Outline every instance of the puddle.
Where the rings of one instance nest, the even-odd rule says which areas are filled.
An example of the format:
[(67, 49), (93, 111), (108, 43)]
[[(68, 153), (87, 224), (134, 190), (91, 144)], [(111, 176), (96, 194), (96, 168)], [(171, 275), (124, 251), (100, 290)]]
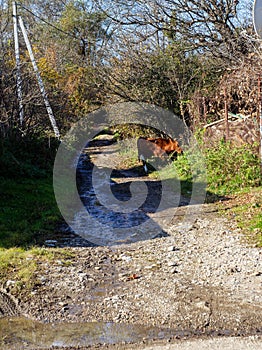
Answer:
[(138, 342), (144, 339), (162, 339), (170, 337), (175, 333), (168, 329), (163, 329), (134, 325), (110, 323), (103, 322), (85, 323), (64, 323), (46, 324), (37, 322), (24, 318), (2, 318), (0, 321), (0, 349), (5, 350), (35, 349), (39, 348), (43, 349), (54, 346), (58, 347), (73, 346), (86, 346), (98, 344), (111, 344), (123, 342)]

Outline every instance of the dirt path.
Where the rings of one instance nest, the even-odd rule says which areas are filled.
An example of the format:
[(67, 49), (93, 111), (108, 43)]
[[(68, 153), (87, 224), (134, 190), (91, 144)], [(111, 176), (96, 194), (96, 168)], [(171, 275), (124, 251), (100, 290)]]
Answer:
[(211, 206), (205, 206), (206, 210), (190, 231), (170, 229), (169, 236), (131, 244), (111, 247), (81, 248), (69, 248), (74, 255), (68, 266), (59, 260), (51, 266), (39, 264), (36, 279), (41, 282), (31, 291), (31, 295), (20, 306), (25, 312), (40, 321), (51, 322), (57, 321), (84, 322), (105, 321), (149, 325), (170, 328), (177, 331), (188, 331), (194, 334), (200, 332), (214, 332), (229, 334), (239, 334), (260, 333), (262, 324), (261, 301), (261, 250), (243, 246), (238, 232), (223, 219), (215, 217), (214, 213), (209, 212)]
[[(168, 337), (172, 343), (178, 338), (201, 336), (233, 336), (262, 335), (262, 250), (246, 245), (239, 230), (234, 223), (218, 215), (218, 204), (202, 204), (193, 226), (187, 226), (183, 220), (175, 220), (165, 229), (164, 233), (154, 238), (154, 234), (134, 237), (134, 233), (127, 235), (122, 242), (111, 246), (83, 247), (68, 246), (72, 256), (69, 261), (55, 261), (52, 265), (45, 263), (39, 263), (35, 278), (36, 282), (30, 291), (20, 295), (19, 308), (22, 314), (39, 321), (48, 323), (55, 322), (108, 322), (116, 324), (128, 324), (170, 331)], [(181, 217), (186, 209), (185, 201), (176, 216)], [(161, 349), (176, 349), (175, 344), (172, 348), (162, 344)], [(8, 310), (3, 308), (5, 316), (11, 315)], [(112, 149), (104, 143), (109, 155)], [(147, 331), (144, 342), (150, 338)], [(140, 349), (138, 344), (130, 348)], [(123, 177), (123, 183), (130, 177)], [(125, 175), (133, 175), (127, 171)], [(8, 292), (12, 293), (12, 289), (8, 288)], [(140, 344), (141, 349), (146, 346)], [(109, 167), (108, 157), (106, 162)]]

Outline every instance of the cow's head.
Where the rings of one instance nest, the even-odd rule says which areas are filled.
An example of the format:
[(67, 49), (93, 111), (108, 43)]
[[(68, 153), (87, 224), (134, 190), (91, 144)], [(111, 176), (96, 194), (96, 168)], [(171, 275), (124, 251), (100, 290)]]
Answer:
[(172, 152), (176, 152), (178, 154), (183, 154), (183, 150), (182, 149), (179, 145), (178, 141), (176, 140), (171, 140), (172, 142), (172, 147), (171, 145)]

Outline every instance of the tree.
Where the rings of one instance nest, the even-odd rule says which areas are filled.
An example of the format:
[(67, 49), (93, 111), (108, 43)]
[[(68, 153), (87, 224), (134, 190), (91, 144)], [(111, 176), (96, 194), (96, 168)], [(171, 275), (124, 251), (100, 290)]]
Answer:
[(160, 51), (148, 52), (144, 49), (127, 51), (126, 55), (112, 60), (112, 69), (107, 73), (108, 81), (107, 85), (112, 92), (114, 96), (118, 96), (121, 100), (136, 101), (141, 101), (157, 105), (171, 110), (185, 121), (189, 121), (187, 106), (190, 101), (191, 95), (196, 87), (199, 87), (204, 68), (203, 64), (197, 55), (191, 54), (183, 54), (182, 49), (178, 46), (170, 46), (164, 51)]
[(80, 55), (82, 59), (86, 60), (87, 64), (95, 66), (99, 61), (99, 57), (105, 41), (109, 38), (110, 34), (107, 27), (105, 14), (96, 11), (90, 12), (86, 7), (85, 2), (79, 1), (70, 1), (66, 6), (57, 24), (61, 28), (63, 32), (67, 32), (71, 37), (70, 41), (63, 41), (71, 52), (73, 47), (74, 53)]
[(238, 0), (211, 0), (207, 1), (197, 0), (154, 0), (148, 1), (142, 0), (136, 1), (132, 0), (126, 1), (124, 5), (122, 1), (114, 0), (115, 8), (119, 8), (118, 13), (114, 10), (110, 15), (115, 21), (131, 31), (138, 42), (146, 42), (153, 46), (160, 45), (166, 46), (170, 40), (178, 40), (186, 44), (188, 52), (195, 52), (212, 54), (215, 57), (220, 58), (229, 62), (238, 61), (241, 56), (249, 53), (253, 48), (250, 46), (242, 32), (248, 26), (250, 26), (250, 22), (242, 20), (243, 10), (243, 4)]

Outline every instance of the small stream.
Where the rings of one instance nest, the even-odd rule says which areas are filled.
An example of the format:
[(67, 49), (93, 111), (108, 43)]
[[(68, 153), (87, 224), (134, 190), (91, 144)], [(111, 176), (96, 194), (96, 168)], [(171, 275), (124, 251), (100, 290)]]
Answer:
[(88, 241), (98, 245), (105, 245), (109, 246), (121, 244), (127, 244), (139, 241), (160, 237), (167, 236), (166, 230), (175, 214), (177, 206), (184, 206), (188, 204), (181, 195), (180, 185), (179, 181), (173, 182), (174, 188), (171, 189), (166, 182), (146, 177), (141, 171), (142, 165), (127, 169), (113, 169), (118, 157), (119, 148), (109, 141), (100, 140), (89, 144), (79, 158), (77, 166), (77, 189), (83, 206), (81, 210), (77, 212), (70, 226), (74, 229), (75, 232)]
[[(121, 168), (119, 153), (125, 146), (106, 139), (90, 141), (82, 151), (79, 158), (73, 160), (72, 168), (76, 168), (76, 186), (77, 200), (71, 196), (63, 198), (64, 190), (58, 189), (61, 193), (61, 203), (66, 200), (66, 205), (62, 204), (64, 217), (68, 224), (67, 228), (62, 230), (61, 234), (52, 239), (46, 240), (45, 245), (50, 247), (81, 246), (109, 246), (133, 243), (139, 241), (147, 240), (168, 235), (167, 231), (174, 219), (184, 220), (180, 214), (176, 215), (178, 207), (184, 207), (189, 212), (189, 205), (190, 199), (181, 195), (181, 185), (178, 179), (163, 181), (159, 178), (150, 178), (144, 174), (142, 164), (136, 164), (128, 168)], [(188, 220), (194, 216), (189, 213)], [(72, 211), (75, 215), (66, 215)], [(132, 148), (137, 147), (133, 143)]]

